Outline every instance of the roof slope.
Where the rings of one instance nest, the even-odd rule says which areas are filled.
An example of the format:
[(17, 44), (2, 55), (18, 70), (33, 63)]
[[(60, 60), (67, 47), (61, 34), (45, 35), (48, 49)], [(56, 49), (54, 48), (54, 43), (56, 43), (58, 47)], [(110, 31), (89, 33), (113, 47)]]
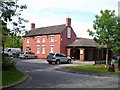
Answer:
[(106, 45), (100, 45), (96, 43), (93, 39), (79, 38), (77, 38), (74, 42), (68, 45), (67, 47), (76, 47), (74, 46), (81, 47), (97, 47), (101, 46), (105, 48), (106, 48)]
[(65, 28), (66, 27), (65, 24), (60, 25), (50, 26), (47, 27), (37, 28), (30, 30), (31, 31), (27, 33), (24, 37), (34, 36), (41, 35), (55, 34), (58, 34), (62, 32)]

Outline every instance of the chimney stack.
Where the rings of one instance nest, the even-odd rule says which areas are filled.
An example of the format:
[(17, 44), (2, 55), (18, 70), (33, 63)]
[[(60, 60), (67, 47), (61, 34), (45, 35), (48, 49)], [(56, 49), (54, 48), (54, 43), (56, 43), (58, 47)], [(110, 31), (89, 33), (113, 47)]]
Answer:
[(31, 23), (31, 30), (35, 28), (35, 23)]
[(66, 26), (72, 27), (71, 26), (71, 18), (66, 18)]

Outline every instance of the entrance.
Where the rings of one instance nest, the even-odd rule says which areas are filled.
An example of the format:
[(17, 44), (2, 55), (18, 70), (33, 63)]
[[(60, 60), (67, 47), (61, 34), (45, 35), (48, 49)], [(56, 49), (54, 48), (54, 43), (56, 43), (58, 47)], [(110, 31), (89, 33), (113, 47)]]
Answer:
[(75, 58), (73, 59), (80, 60), (80, 50), (78, 49), (71, 49), (70, 51), (70, 55), (71, 59), (73, 57)]

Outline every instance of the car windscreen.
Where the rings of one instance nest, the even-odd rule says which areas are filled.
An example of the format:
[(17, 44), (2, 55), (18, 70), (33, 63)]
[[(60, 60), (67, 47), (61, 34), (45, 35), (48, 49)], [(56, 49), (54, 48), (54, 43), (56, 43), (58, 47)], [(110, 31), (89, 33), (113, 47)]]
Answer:
[(54, 56), (56, 54), (53, 53), (51, 53), (47, 56)]

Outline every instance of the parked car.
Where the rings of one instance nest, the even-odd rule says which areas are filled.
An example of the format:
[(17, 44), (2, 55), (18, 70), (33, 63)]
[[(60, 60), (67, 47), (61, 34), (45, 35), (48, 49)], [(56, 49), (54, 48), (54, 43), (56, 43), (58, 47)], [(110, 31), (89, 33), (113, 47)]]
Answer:
[(22, 50), (19, 48), (5, 48), (4, 53), (5, 54), (9, 56), (13, 56), (11, 55), (15, 52), (20, 52)]
[(21, 51), (17, 51), (12, 53), (12, 57), (17, 58), (19, 57), (22, 52)]
[(57, 64), (64, 63), (71, 63), (71, 58), (66, 56), (67, 55), (65, 55), (61, 53), (50, 53), (47, 57), (47, 61), (49, 64), (53, 64), (51, 63), (54, 62)]
[(20, 58), (28, 59), (29, 58), (37, 58), (37, 56), (32, 52), (27, 51), (23, 51), (23, 53), (22, 51), (19, 57)]

